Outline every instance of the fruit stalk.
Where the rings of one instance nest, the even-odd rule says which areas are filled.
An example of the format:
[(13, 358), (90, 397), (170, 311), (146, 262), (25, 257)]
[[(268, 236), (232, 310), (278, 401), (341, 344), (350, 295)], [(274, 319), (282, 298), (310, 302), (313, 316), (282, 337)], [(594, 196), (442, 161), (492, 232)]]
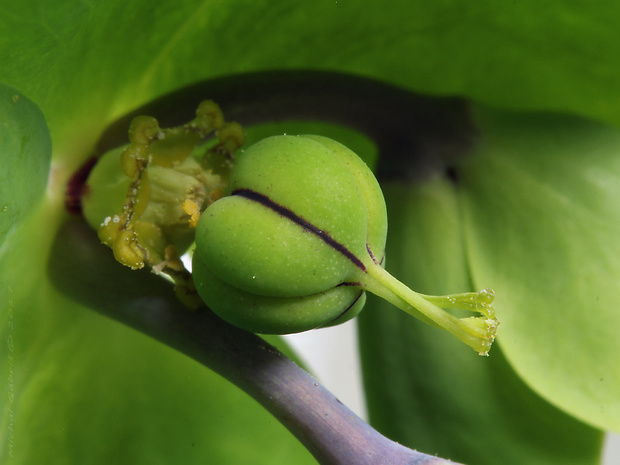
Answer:
[[(495, 315), (493, 304), (494, 295), (493, 291), (486, 289), (481, 291), (443, 296), (427, 296), (414, 291), (394, 277), (381, 266), (375, 263), (366, 269), (360, 280), (363, 287), (367, 290), (383, 298), (407, 313), (425, 322), (444, 329), (475, 350), (481, 355), (487, 355), (497, 333), (499, 322)], [(446, 311), (445, 308), (461, 309), (480, 313), (483, 316), (459, 318)]]

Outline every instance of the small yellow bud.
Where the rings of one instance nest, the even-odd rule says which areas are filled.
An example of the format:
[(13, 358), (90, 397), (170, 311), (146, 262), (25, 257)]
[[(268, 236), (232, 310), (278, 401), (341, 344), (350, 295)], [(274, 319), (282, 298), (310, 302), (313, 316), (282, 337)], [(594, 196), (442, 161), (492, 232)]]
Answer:
[(222, 127), (224, 123), (224, 116), (219, 106), (215, 102), (208, 100), (200, 103), (196, 111), (196, 119), (192, 122), (195, 126), (208, 131)]
[(195, 228), (197, 224), (200, 217), (200, 210), (197, 204), (191, 200), (187, 199), (182, 203), (182, 208), (183, 212), (190, 216), (189, 223), (190, 227)]
[(133, 269), (143, 268), (145, 264), (144, 261), (146, 254), (143, 248), (139, 245), (135, 231), (126, 229), (121, 231), (120, 231), (113, 245), (114, 256), (120, 263)]
[(241, 125), (235, 122), (225, 123), (223, 127), (216, 131), (216, 135), (220, 143), (229, 153), (233, 153), (243, 145), (245, 141), (245, 134)]
[(129, 131), (129, 140), (134, 143), (142, 145), (146, 145), (158, 137), (160, 129), (157, 119), (149, 116), (139, 116), (134, 118), (130, 124)]
[(172, 245), (168, 245), (165, 250), (165, 254), (166, 266), (171, 269), (175, 271), (185, 271), (185, 267), (182, 261), (179, 256), (177, 248)]
[(112, 247), (120, 232), (123, 226), (123, 223), (118, 215), (114, 215), (113, 217), (107, 217), (101, 225), (98, 230), (98, 236), (102, 243), (110, 247)]

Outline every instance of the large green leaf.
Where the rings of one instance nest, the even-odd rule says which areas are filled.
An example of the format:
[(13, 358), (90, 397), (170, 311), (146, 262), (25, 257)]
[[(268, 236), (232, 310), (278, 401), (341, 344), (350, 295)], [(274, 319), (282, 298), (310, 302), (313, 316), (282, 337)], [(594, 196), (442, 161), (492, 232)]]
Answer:
[[(55, 296), (50, 289), (40, 289), (39, 293), (46, 303), (38, 308), (64, 307), (64, 315), (44, 319), (49, 330), (40, 335), (36, 350), (24, 347), (25, 335), (15, 332), (16, 353), (26, 352), (28, 356), (14, 356), (14, 366), (20, 374), (14, 385), (15, 399), (9, 405), (14, 416), (8, 418), (9, 442), (4, 444), (1, 460), (16, 464), (59, 463), (101, 464), (170, 463), (294, 463), (312, 464), (316, 462), (290, 434), (253, 400), (210, 371), (165, 347), (82, 308), (67, 308), (62, 297)], [(22, 318), (15, 317), (14, 325), (29, 323)], [(29, 318), (41, 315), (33, 311)]]
[[(383, 432), (401, 443), (472, 465), (497, 464), (598, 464), (602, 434), (559, 411), (534, 393), (521, 381), (507, 363), (499, 347), (493, 347), (489, 357), (481, 357), (445, 332), (416, 321), (382, 301), (373, 297), (359, 319), (364, 378), (371, 422)], [(418, 186), (391, 184), (384, 187), (390, 215), (390, 234), (387, 251), (387, 268), (400, 279), (422, 292), (433, 294), (463, 292), (471, 289), (464, 247), (462, 222), (457, 191), (450, 182), (442, 179)]]
[(74, 140), (84, 135), (73, 130), (96, 127), (98, 123), (155, 95), (200, 79), (245, 70), (285, 67), (329, 68), (363, 73), (426, 92), (460, 94), (498, 105), (520, 107), (543, 107), (563, 109), (620, 121), (620, 96), (615, 90), (620, 79), (620, 66), (615, 58), (620, 37), (616, 20), (620, 7), (615, 1), (592, 3), (552, 1), (543, 5), (533, 0), (511, 3), (468, 2), (453, 0), (430, 2), (392, 1), (388, 8), (378, 2), (289, 2), (229, 0), (219, 1), (142, 2), (65, 0), (51, 4), (38, 0), (3, 0), (0, 22), (0, 80), (16, 86), (40, 104), (53, 129)]
[(503, 323), (499, 342), (518, 373), (537, 391), (550, 401), (574, 415), (602, 428), (620, 431), (620, 340), (617, 333), (620, 323), (619, 301), (620, 263), (620, 134), (618, 130), (578, 118), (544, 114), (510, 114), (481, 110), (475, 114), (482, 133), (478, 150), (461, 168), (463, 186), (468, 252), (475, 285), (493, 287), (497, 293), (497, 307)]
[[(43, 212), (27, 220), (11, 238), (0, 270), (2, 311), (0, 315), (0, 343), (3, 348), (0, 369), (6, 382), (1, 383), (0, 395), (7, 401), (0, 422), (0, 462), (16, 464), (119, 463), (262, 463), (266, 465), (277, 463), (315, 463), (314, 459), (292, 435), (251, 398), (214, 373), (184, 356), (67, 298), (52, 286), (47, 275), (46, 255), (41, 256), (39, 248), (46, 250), (55, 236), (46, 229), (38, 227), (39, 222), (53, 226), (60, 221), (48, 207)], [(67, 256), (76, 252), (69, 243), (62, 249)], [(53, 257), (62, 260), (62, 254)]]

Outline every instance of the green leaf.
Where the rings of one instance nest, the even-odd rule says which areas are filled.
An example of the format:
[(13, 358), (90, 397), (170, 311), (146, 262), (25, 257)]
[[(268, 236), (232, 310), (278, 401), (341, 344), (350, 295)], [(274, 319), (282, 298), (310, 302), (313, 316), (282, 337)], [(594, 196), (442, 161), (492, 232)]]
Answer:
[[(509, 366), (499, 347), (493, 346), (489, 357), (480, 357), (446, 332), (417, 321), (381, 300), (371, 297), (359, 319), (362, 361), (371, 423), (386, 435), (406, 445), (461, 462), (479, 465), (512, 464), (598, 464), (602, 434), (556, 409), (529, 389)], [(417, 186), (392, 183), (384, 187), (390, 220), (386, 267), (400, 279), (424, 293), (445, 294), (472, 290), (467, 268), (458, 193), (450, 182), (441, 179)]]
[[(44, 463), (57, 464), (100, 464), (104, 462), (124, 464), (215, 463), (312, 464), (316, 461), (291, 434), (254, 400), (222, 378), (185, 356), (123, 325), (108, 319), (59, 293), (48, 280), (46, 263), (35, 244), (47, 249), (53, 237), (47, 230), (36, 227), (40, 221), (53, 226), (59, 221), (48, 208), (25, 222), (18, 232), (12, 236), (8, 253), (0, 271), (2, 311), (0, 315), (0, 343), (3, 348), (0, 365), (3, 381), (0, 385), (0, 395), (7, 400), (0, 419), (0, 462), (24, 465)], [(65, 253), (70, 254), (75, 251), (67, 243)]]
[(620, 130), (574, 117), (543, 114), (511, 114), (481, 110), (475, 113), (482, 134), (477, 152), (460, 169), (463, 185), (467, 246), (474, 284), (494, 287), (497, 293), (496, 306), (502, 322), (499, 341), (509, 361), (528, 384), (552, 403), (583, 420), (604, 429), (620, 431), (620, 367), (618, 363), (620, 316), (618, 309), (620, 273), (620, 211), (617, 206), (620, 192)]
[(6, 239), (15, 229), (35, 208), (45, 191), (51, 156), (51, 143), (45, 120), (38, 107), (15, 89), (0, 83), (0, 152), (2, 159), (0, 166), (0, 258), (5, 251), (3, 244)]
[(341, 70), (364, 74), (429, 93), (460, 94), (500, 106), (526, 108), (554, 108), (620, 121), (620, 97), (616, 91), (620, 77), (620, 65), (615, 58), (620, 36), (616, 20), (620, 5), (613, 1), (594, 3), (526, 0), (516, 3), (465, 2), (452, 0), (430, 2), (392, 1), (389, 9), (376, 2), (289, 2), (228, 0), (224, 2), (187, 0), (171, 3), (63, 0), (52, 5), (38, 0), (4, 1), (0, 29), (0, 79), (21, 89), (34, 99), (49, 117), (52, 133), (76, 139), (81, 136), (74, 126), (94, 130), (98, 124), (167, 91), (205, 78), (248, 70), (301, 67)]
[[(13, 429), (13, 439), (5, 449), (9, 454), (2, 458), (16, 464), (57, 463), (200, 463), (206, 461), (216, 463), (300, 463), (311, 464), (316, 462), (291, 435), (253, 400), (218, 376), (162, 345), (82, 308), (70, 308), (60, 318), (46, 319), (48, 331), (39, 335), (38, 350), (25, 347), (23, 334), (14, 334), (18, 344), (14, 353), (28, 352), (29, 358), (15, 356), (14, 365), (20, 374), (20, 381), (15, 383), (15, 400), (9, 404), (15, 414), (6, 426)], [(48, 289), (42, 289), (41, 295), (47, 304), (61, 305), (65, 302)], [(24, 319), (16, 317), (14, 325), (24, 324)], [(53, 337), (61, 331), (62, 338)]]

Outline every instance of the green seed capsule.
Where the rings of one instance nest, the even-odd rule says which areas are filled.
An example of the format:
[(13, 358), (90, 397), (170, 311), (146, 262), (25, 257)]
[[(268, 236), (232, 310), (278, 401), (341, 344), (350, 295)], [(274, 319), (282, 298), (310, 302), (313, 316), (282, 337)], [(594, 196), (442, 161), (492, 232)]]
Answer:
[(209, 304), (216, 313), (233, 325), (255, 332), (270, 334), (287, 334), (323, 326), (330, 326), (344, 322), (356, 316), (363, 308), (366, 298), (365, 293), (355, 286), (336, 286), (326, 291), (306, 296), (294, 297), (263, 296), (244, 291), (223, 281), (211, 272), (202, 260), (194, 258), (193, 265), (193, 276), (199, 293), (208, 299)]
[(353, 317), (361, 310), (365, 297), (357, 279), (359, 274), (372, 260), (369, 250), (379, 259), (383, 256), (387, 219), (382, 195), (374, 176), (359, 157), (337, 142), (318, 136), (278, 136), (263, 140), (239, 155), (230, 177), (231, 195), (218, 200), (203, 212), (196, 231), (197, 250), (194, 260), (194, 279), (199, 293), (205, 302), (224, 319), (251, 331), (267, 333), (283, 333), (303, 331)]
[[(219, 316), (237, 326), (254, 332), (284, 334), (341, 323), (357, 315), (364, 305), (366, 291), (372, 292), (419, 319), (445, 329), (483, 355), (487, 354), (496, 334), (499, 323), (493, 305), (494, 294), (490, 290), (446, 296), (427, 296), (414, 292), (382, 268), (387, 228), (387, 217), (384, 199), (376, 179), (362, 160), (341, 144), (321, 136), (278, 136), (265, 139), (240, 154), (230, 176), (230, 195), (214, 202), (203, 213), (197, 225), (193, 270), (194, 283), (201, 298)], [(478, 317), (457, 318), (443, 308), (458, 308), (480, 313)]]
[[(101, 241), (112, 248), (118, 261), (134, 269), (146, 266), (174, 280), (177, 297), (189, 308), (200, 308), (204, 301), (213, 311), (232, 324), (254, 332), (284, 334), (338, 324), (356, 316), (363, 308), (368, 290), (419, 319), (447, 330), (482, 355), (487, 355), (499, 327), (493, 306), (494, 292), (489, 290), (444, 296), (430, 296), (416, 293), (383, 269), (387, 224), (386, 206), (377, 180), (363, 161), (345, 146), (322, 136), (278, 136), (265, 139), (238, 155), (233, 166), (233, 153), (244, 143), (243, 129), (236, 123), (225, 123), (221, 110), (214, 102), (201, 102), (194, 120), (173, 128), (161, 128), (153, 117), (134, 118), (129, 131), (130, 144), (119, 154), (119, 150), (106, 153), (88, 178), (88, 194), (82, 198), (85, 218), (98, 230)], [(193, 274), (188, 273), (179, 257), (178, 248), (184, 250), (194, 236), (196, 245), (193, 261)], [(214, 130), (218, 143), (200, 154), (195, 146)], [(474, 312), (480, 316), (459, 318), (444, 309), (459, 309)], [(224, 196), (226, 185), (230, 195)]]

